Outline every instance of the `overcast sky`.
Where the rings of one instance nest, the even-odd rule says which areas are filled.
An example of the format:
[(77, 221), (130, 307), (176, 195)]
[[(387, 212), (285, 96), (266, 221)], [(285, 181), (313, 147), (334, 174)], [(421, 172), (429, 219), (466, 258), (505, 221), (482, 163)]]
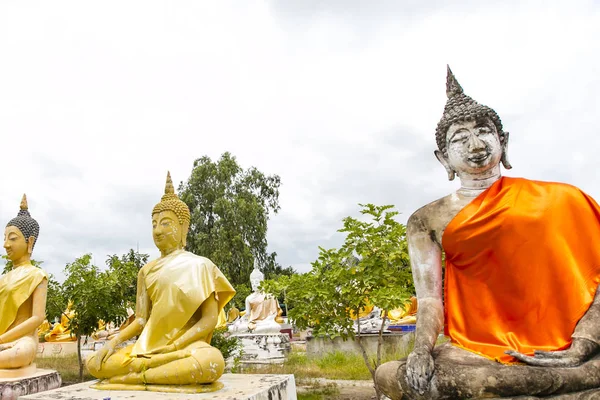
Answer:
[(269, 250), (277, 252), (279, 263), (305, 272), (318, 253), (318, 246), (337, 247), (344, 238), (336, 233), (344, 216), (358, 216), (358, 203), (395, 204), (403, 223), (415, 209), (458, 188), (458, 181), (448, 183), (445, 172), (433, 155), (435, 128), (445, 104), (446, 63), (450, 65), (468, 96), (497, 110), (510, 136), (510, 158), (514, 168), (505, 175), (573, 183), (600, 200), (600, 180), (595, 177), (600, 166), (600, 3), (596, 1), (466, 1), (450, 7), (441, 1), (182, 1), (50, 1), (26, 2), (16, 0), (0, 2), (0, 138), (2, 170), (0, 198), (0, 222), (4, 224), (16, 215), (22, 194), (27, 192), (31, 214), (42, 226), (34, 257), (60, 279), (65, 264), (90, 251), (101, 265), (109, 254), (121, 254), (133, 247), (157, 257), (152, 240), (150, 211), (163, 193), (166, 170), (170, 170), (176, 185), (189, 177), (194, 160), (206, 154), (214, 160), (229, 150), (242, 166), (281, 176), (280, 213), (269, 220)]

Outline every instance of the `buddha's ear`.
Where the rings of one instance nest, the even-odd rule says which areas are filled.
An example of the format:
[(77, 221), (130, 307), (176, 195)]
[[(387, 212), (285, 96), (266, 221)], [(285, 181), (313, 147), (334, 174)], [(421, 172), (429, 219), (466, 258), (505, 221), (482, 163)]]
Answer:
[(501, 137), (502, 154), (501, 161), (501, 162), (506, 170), (507, 168), (507, 170), (512, 168), (512, 166), (508, 160), (507, 154), (508, 150), (509, 132), (504, 132), (503, 137)]
[(187, 236), (189, 229), (189, 223), (186, 222), (181, 225), (182, 230), (182, 234), (181, 239), (182, 248), (185, 249), (187, 242)]
[(28, 250), (28, 254), (32, 254), (34, 243), (35, 245), (35, 240), (36, 240), (35, 236), (30, 236), (27, 241), (28, 247), (27, 252)]
[(438, 160), (446, 170), (448, 175), (448, 179), (451, 181), (455, 179), (455, 172), (450, 165), (447, 158), (442, 151), (439, 150), (435, 150), (434, 153), (436, 157)]

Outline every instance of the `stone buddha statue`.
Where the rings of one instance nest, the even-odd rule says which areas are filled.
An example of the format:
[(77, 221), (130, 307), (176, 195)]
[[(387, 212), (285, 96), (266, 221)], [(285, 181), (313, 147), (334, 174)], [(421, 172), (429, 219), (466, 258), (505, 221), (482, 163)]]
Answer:
[(7, 224), (4, 236), (4, 244), (8, 257), (12, 261), (14, 268), (6, 274), (0, 276), (0, 377), (4, 376), (2, 370), (11, 369), (11, 376), (15, 376), (15, 369), (21, 369), (22, 377), (33, 373), (37, 370), (33, 362), (37, 353), (38, 341), (38, 328), (43, 322), (45, 318), (46, 296), (48, 279), (46, 273), (41, 269), (32, 265), (30, 258), (39, 234), (39, 224), (29, 214), (26, 196), (24, 194), (18, 215)]
[(55, 323), (52, 328), (45, 336), (45, 342), (64, 342), (75, 341), (77, 340), (76, 336), (72, 334), (71, 330), (68, 328), (70, 321), (74, 318), (75, 314), (72, 301), (69, 301), (67, 307), (63, 313), (61, 314), (60, 321)]
[[(212, 391), (219, 388), (217, 381), (224, 371), (225, 364), (221, 352), (209, 344), (224, 306), (234, 297), (235, 291), (221, 271), (207, 258), (195, 255), (184, 250), (190, 221), (190, 212), (186, 204), (175, 195), (171, 177), (168, 173), (164, 197), (152, 210), (153, 239), (161, 254), (159, 258), (148, 263), (140, 269), (137, 285), (135, 320), (123, 329), (97, 352), (92, 354), (86, 362), (89, 373), (103, 381), (92, 387), (100, 389), (194, 392)], [(137, 336), (135, 343), (122, 347), (123, 343)]]
[(280, 333), (282, 320), (282, 311), (276, 298), (260, 291), (260, 284), (264, 279), (263, 273), (258, 269), (256, 259), (254, 268), (250, 276), (251, 285), (253, 292), (245, 300), (245, 313), (232, 324), (228, 327), (230, 331), (236, 333)]
[[(507, 158), (508, 138), (497, 113), (466, 95), (448, 67), (446, 107), (436, 130), (437, 147), (435, 154), (451, 180), (458, 176), (461, 185), (458, 190), (417, 210), (408, 220), (407, 231), (409, 251), (419, 306), (414, 349), (407, 359), (385, 363), (377, 369), (375, 379), (380, 389), (391, 399), (525, 398), (582, 399), (598, 398), (600, 383), (600, 297), (597, 292), (600, 275), (600, 208), (592, 198), (571, 185), (501, 177), (501, 166), (511, 168)], [(442, 328), (451, 342), (434, 346)], [(442, 249), (446, 257), (444, 290), (442, 288)]]

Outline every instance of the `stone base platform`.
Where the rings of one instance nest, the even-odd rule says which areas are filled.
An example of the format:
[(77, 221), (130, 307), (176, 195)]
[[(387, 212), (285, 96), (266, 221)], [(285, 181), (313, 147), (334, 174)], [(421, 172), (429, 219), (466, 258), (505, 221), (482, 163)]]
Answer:
[(206, 400), (210, 399), (249, 400), (270, 400), (274, 399), (287, 400), (297, 400), (295, 380), (293, 375), (247, 374), (224, 374), (219, 380), (223, 385), (223, 389), (210, 393), (189, 394), (153, 392), (147, 391), (112, 391), (91, 389), (90, 386), (98, 381), (91, 381), (45, 392), (22, 397), (19, 399), (54, 400), (58, 399), (81, 400), (102, 400), (108, 398), (123, 400), (127, 399), (152, 400), (164, 400), (168, 399), (179, 400)]
[(260, 364), (270, 364), (283, 363), (287, 355), (291, 350), (289, 335), (285, 334), (277, 333), (275, 334), (241, 334), (235, 335), (239, 338), (242, 345), (242, 356), (240, 362), (245, 365)]
[(60, 376), (57, 371), (42, 369), (38, 369), (30, 375), (25, 377), (21, 377), (9, 378), (5, 377), (0, 379), (0, 400), (15, 400), (21, 396), (32, 394), (59, 388), (62, 382)]
[(37, 357), (57, 357), (68, 356), (73, 354), (77, 354), (77, 341), (70, 341), (68, 342), (42, 342), (38, 344)]

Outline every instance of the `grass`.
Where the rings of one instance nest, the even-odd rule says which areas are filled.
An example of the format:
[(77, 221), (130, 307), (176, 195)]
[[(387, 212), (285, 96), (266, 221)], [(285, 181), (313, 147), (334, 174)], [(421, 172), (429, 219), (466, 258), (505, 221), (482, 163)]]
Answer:
[[(323, 356), (318, 358), (310, 358), (303, 352), (292, 351), (288, 356), (287, 360), (282, 364), (269, 364), (258, 367), (248, 367), (242, 368), (240, 372), (247, 373), (294, 374), (296, 378), (300, 380), (304, 379), (321, 378), (336, 380), (368, 380), (372, 379), (371, 375), (361, 355), (359, 354), (344, 352), (337, 352), (327, 353)], [(387, 361), (399, 359), (406, 356), (406, 354), (387, 354), (382, 357), (382, 363)]]
[[(79, 369), (78, 358), (76, 354), (59, 357), (54, 356), (52, 357), (40, 357), (36, 358), (35, 362), (38, 368), (49, 369), (55, 370), (59, 372), (64, 386), (81, 382), (79, 381)], [(83, 380), (86, 381), (96, 379), (88, 373), (86, 368), (84, 366), (83, 375)]]

